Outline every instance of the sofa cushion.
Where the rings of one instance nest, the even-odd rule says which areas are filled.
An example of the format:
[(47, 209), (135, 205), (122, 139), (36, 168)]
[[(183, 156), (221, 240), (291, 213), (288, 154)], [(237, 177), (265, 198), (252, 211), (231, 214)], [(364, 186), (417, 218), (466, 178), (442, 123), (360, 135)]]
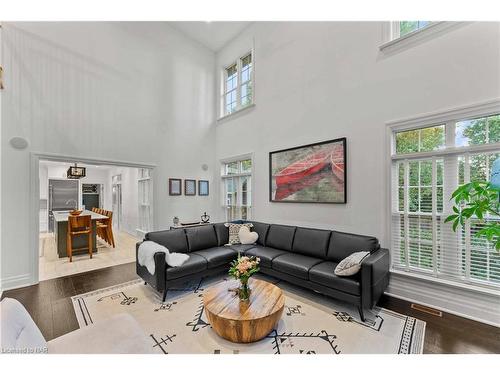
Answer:
[(208, 264), (207, 266), (209, 269), (217, 267), (221, 265), (230, 263), (233, 260), (237, 258), (237, 252), (232, 249), (228, 247), (215, 247), (203, 250), (199, 250), (191, 254), (196, 254), (201, 256), (207, 260)]
[(271, 224), (265, 242), (267, 247), (271, 247), (277, 249), (291, 251), (295, 233), (296, 227), (292, 226), (281, 225), (277, 225)]
[(227, 227), (226, 227), (224, 223), (217, 223), (215, 224), (214, 225), (214, 230), (215, 228), (218, 244), (216, 245), (220, 246), (223, 246), (229, 242), (229, 231)]
[(247, 252), (249, 250), (257, 246), (253, 244), (235, 244), (233, 245), (229, 245), (229, 249), (230, 248), (239, 253), (243, 254)]
[(202, 225), (204, 226), (185, 228), (188, 243), (189, 251), (196, 251), (218, 246), (218, 242), (216, 233), (213, 225)]
[(309, 271), (309, 280), (316, 283), (354, 295), (360, 295), (360, 291), (359, 274), (354, 276), (346, 277), (339, 277), (333, 273), (338, 263), (325, 261), (314, 266)]
[(281, 255), (273, 259), (272, 264), (272, 269), (289, 274), (293, 276), (307, 280), (308, 276), (309, 269), (316, 265), (324, 260), (299, 254), (286, 253), (288, 254)]
[(172, 230), (166, 230), (160, 231), (150, 232), (145, 235), (145, 240), (152, 241), (157, 243), (167, 248), (170, 252), (189, 253), (186, 235), (183, 229), (174, 229)]
[(166, 271), (167, 280), (171, 280), (176, 279), (193, 274), (203, 271), (207, 269), (207, 260), (203, 256), (191, 253), (189, 258), (182, 266), (178, 267), (168, 267)]
[(263, 246), (267, 245), (266, 244), (266, 239), (270, 225), (265, 223), (258, 222), (252, 221), (253, 226), (252, 231), (253, 231), (257, 232), (259, 236), (257, 240), (257, 244)]
[(325, 230), (305, 228), (298, 227), (296, 230), (294, 239), (293, 244), (293, 252), (318, 258), (325, 259), (327, 251), (328, 245), (330, 239), (331, 231)]
[(273, 259), (279, 256), (287, 253), (286, 251), (268, 247), (259, 246), (255, 246), (245, 252), (245, 255), (259, 257), (261, 261), (260, 264), (261, 266), (271, 268)]
[(0, 303), (0, 335), (0, 348), (7, 353), (16, 353), (16, 349), (21, 353), (25, 353), (24, 350), (28, 353), (43, 353), (47, 347), (47, 343), (39, 329), (24, 306), (17, 300), (10, 298), (4, 298)]
[(368, 251), (371, 253), (380, 248), (378, 239), (375, 237), (334, 231), (333, 230), (331, 236), (327, 254), (327, 259), (338, 263), (345, 258), (355, 252)]

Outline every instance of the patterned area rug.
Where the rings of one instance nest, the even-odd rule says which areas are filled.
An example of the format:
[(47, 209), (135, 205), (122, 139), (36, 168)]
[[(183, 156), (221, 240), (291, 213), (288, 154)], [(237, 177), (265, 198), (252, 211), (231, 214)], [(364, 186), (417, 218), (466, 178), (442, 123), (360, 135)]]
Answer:
[(200, 279), (168, 292), (166, 302), (162, 304), (160, 295), (140, 280), (130, 282), (72, 297), (73, 305), (81, 328), (119, 313), (128, 312), (139, 322), (145, 333), (151, 340), (151, 346), (160, 353), (197, 354), (207, 353), (218, 354), (236, 354), (241, 353), (268, 354), (364, 354), (368, 353), (407, 354), (422, 353), (425, 329), (425, 322), (381, 308), (377, 308), (370, 312), (365, 312), (366, 322), (361, 322), (355, 307), (340, 302), (282, 281), (259, 275), (260, 279), (272, 282), (282, 288), (286, 297), (283, 315), (276, 328), (265, 338), (256, 343), (246, 344), (235, 344), (219, 337), (211, 328), (205, 316), (202, 300), (204, 291), (212, 285), (223, 280), (224, 276)]

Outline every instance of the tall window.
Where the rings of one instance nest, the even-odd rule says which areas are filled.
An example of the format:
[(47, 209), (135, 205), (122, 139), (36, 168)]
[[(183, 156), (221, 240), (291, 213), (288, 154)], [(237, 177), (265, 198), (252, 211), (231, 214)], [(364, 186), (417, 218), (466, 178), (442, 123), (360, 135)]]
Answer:
[(228, 115), (253, 103), (253, 69), (252, 54), (248, 53), (229, 66), (224, 69), (224, 80), (222, 96), (222, 115)]
[(222, 181), (223, 191), (222, 204), (226, 214), (226, 220), (229, 221), (241, 219), (244, 220), (250, 219), (250, 215), (252, 199), (251, 194), (252, 163), (251, 159), (245, 159), (228, 162), (222, 164)]
[(392, 23), (392, 39), (396, 39), (402, 37), (411, 33), (425, 28), (433, 23), (430, 21), (396, 21)]
[(472, 284), (479, 284), (500, 289), (500, 253), (495, 250), (493, 244), (481, 237), (475, 237), (475, 233), (489, 220), (499, 221), (500, 217), (489, 215), (482, 221), (476, 218), (455, 233), (452, 229), (450, 223), (444, 223), (445, 218), (452, 213), (453, 202), (449, 200), (453, 192), (459, 185), (473, 181), (488, 181), (493, 161), (500, 157), (500, 114), (470, 119), (455, 119), (436, 125), (408, 130), (393, 130), (392, 171), (392, 241), (392, 265), (394, 269)]

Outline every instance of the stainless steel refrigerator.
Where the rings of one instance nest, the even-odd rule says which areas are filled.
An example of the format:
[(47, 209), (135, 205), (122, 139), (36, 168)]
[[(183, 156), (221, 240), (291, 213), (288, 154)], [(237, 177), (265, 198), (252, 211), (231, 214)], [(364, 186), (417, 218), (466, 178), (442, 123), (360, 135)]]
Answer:
[(61, 180), (49, 179), (49, 232), (54, 232), (54, 222), (53, 211), (69, 211), (79, 206), (78, 205), (79, 180)]

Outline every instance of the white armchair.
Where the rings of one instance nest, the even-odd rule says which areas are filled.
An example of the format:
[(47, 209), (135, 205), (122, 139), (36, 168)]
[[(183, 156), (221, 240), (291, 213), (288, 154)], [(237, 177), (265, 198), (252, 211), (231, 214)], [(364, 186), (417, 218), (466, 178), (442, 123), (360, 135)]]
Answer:
[(6, 298), (0, 302), (0, 317), (1, 347), (3, 353), (41, 353), (104, 354), (152, 354), (152, 344), (148, 339), (135, 319), (130, 314), (119, 314), (105, 320), (69, 333), (47, 342), (27, 311), (21, 303), (14, 299)]

